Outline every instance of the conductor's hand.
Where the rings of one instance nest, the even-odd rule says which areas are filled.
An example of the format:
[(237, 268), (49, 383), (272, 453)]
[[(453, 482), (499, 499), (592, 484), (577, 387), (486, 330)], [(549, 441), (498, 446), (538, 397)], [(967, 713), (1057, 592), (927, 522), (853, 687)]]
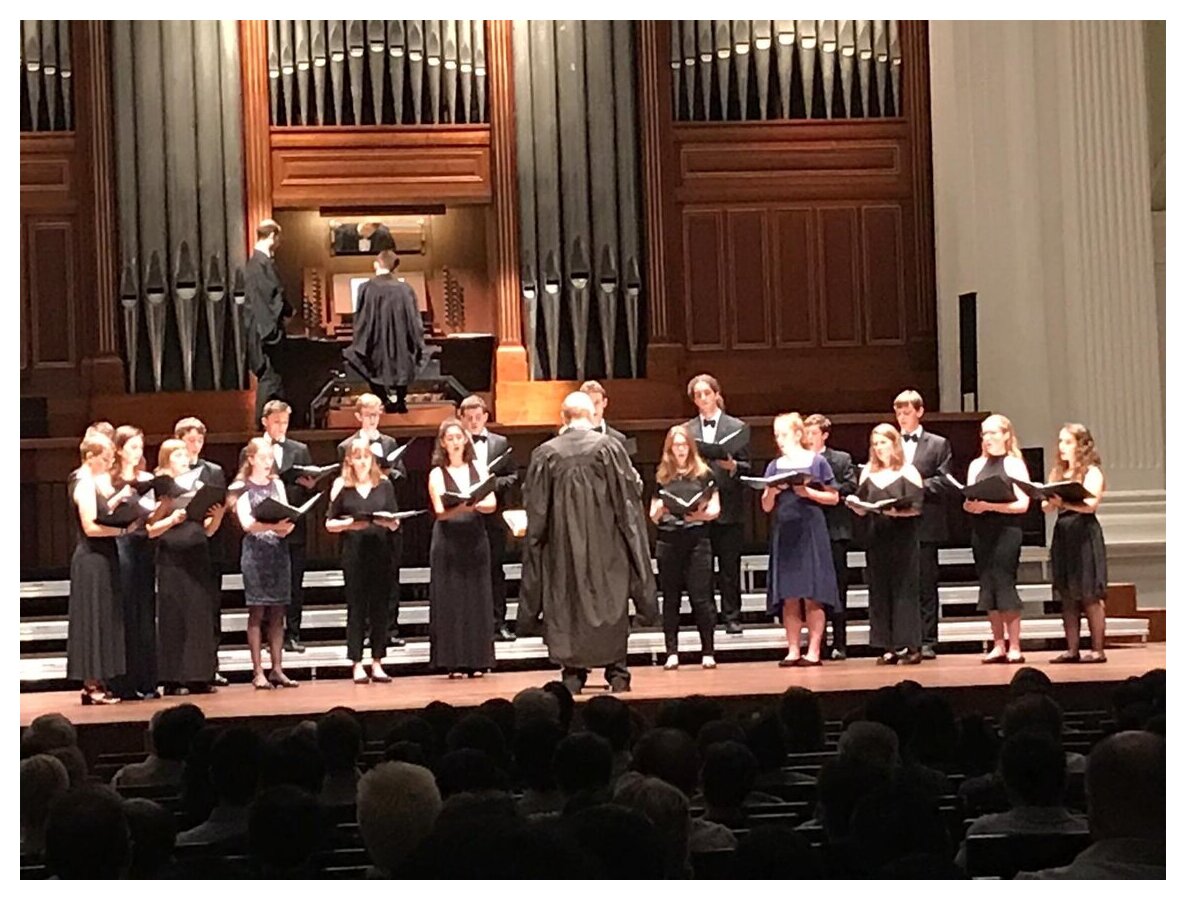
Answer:
[(286, 519), (274, 525), (272, 530), (281, 537), (286, 537), (290, 535), (295, 528), (295, 524), (290, 520)]
[(317, 482), (313, 476), (303, 475), (297, 478), (296, 483), (301, 486), (311, 491), (316, 486)]

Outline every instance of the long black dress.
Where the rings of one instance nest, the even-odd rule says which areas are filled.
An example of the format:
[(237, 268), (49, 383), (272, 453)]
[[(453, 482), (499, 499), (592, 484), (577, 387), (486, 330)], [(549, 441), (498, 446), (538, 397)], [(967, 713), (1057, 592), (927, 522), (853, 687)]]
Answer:
[[(885, 651), (904, 648), (918, 650), (922, 642), (920, 602), (920, 533), (921, 517), (897, 517), (873, 514), (870, 519), (866, 553), (869, 602), (870, 645)], [(869, 502), (906, 497), (909, 488), (906, 479), (900, 477), (881, 488), (868, 478), (858, 486), (857, 495), (859, 499)]]
[[(76, 544), (71, 561), (68, 634), (67, 643), (67, 677), (76, 680), (106, 681), (123, 674), (126, 670), (123, 614), (116, 537), (88, 537), (83, 533), (73, 493), (75, 483), (72, 479), (69, 484)], [(109, 512), (105, 499), (96, 491), (96, 507), (99, 517)]]
[[(389, 530), (372, 524), (365, 529), (342, 533), (342, 560), (347, 608), (347, 653), (352, 662), (361, 660), (364, 632), (369, 632), (372, 658), (381, 660), (386, 651), (388, 627), (388, 602), (392, 547)], [(329, 519), (365, 516), (378, 511), (395, 511), (397, 507), (394, 488), (389, 478), (383, 478), (363, 497), (355, 487), (343, 487), (331, 503), (327, 515)]]
[[(1022, 602), (1016, 585), (1023, 535), (1020, 515), (989, 512), (972, 516), (972, 548), (979, 584), (978, 610), (983, 612), (992, 611), (1012, 612), (1022, 610)], [(1009, 477), (1004, 456), (989, 456), (975, 479), (976, 483), (994, 476), (1005, 478)]]
[[(447, 520), (437, 520), (434, 525), (430, 553), (430, 665), (438, 669), (469, 672), (491, 669), (495, 663), (493, 638), (489, 624), (491, 604), (490, 559), (489, 545), (481, 512), (467, 511)], [(447, 468), (442, 467), (445, 489), (456, 493), (460, 488)], [(469, 463), (470, 485), (478, 482), (478, 473), (474, 463)]]
[[(158, 674), (163, 683), (208, 683), (217, 669), (217, 649), (212, 618), (216, 607), (210, 594), (212, 562), (208, 541), (201, 522), (186, 519), (157, 538), (158, 624)], [(168, 495), (177, 497), (181, 492), (175, 485)]]
[(157, 683), (156, 666), (156, 603), (154, 547), (144, 530), (140, 529), (129, 534), (116, 538), (124, 613), (126, 673), (118, 682), (118, 692), (127, 698), (135, 693), (148, 694), (155, 692)]
[(1058, 513), (1051, 546), (1051, 565), (1054, 597), (1064, 612), (1080, 611), (1085, 605), (1105, 598), (1107, 589), (1107, 566), (1105, 545), (1102, 530), (1095, 514), (1063, 509)]

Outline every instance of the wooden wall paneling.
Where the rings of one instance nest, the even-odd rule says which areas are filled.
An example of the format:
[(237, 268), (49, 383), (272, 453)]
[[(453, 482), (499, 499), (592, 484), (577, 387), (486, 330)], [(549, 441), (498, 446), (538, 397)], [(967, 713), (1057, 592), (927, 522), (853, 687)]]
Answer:
[(907, 340), (906, 307), (906, 260), (903, 253), (902, 208), (896, 204), (866, 204), (861, 207), (861, 228), (862, 270), (865, 344), (874, 345), (902, 345)]
[(72, 217), (28, 217), (26, 242), (29, 270), (29, 292), (32, 299), (31, 314), (31, 353), (33, 370), (71, 369), (77, 366), (79, 357), (76, 335), (78, 296), (77, 268), (80, 249), (75, 237), (77, 221)]
[(516, 149), (514, 64), (512, 52), (512, 22), (508, 20), (491, 20), (486, 23), (487, 35), (486, 43), (490, 98), (490, 138), (492, 161), (494, 237), (491, 250), (494, 263), (492, 267), (497, 314), (496, 385), (500, 381), (515, 381), (528, 379), (528, 355), (522, 338), (522, 306), (519, 258), (519, 206)]
[(242, 72), (243, 162), (246, 191), (246, 252), (249, 256), (255, 241), (255, 228), (262, 219), (271, 218), (273, 205), (272, 190), (269, 82), (267, 66), (267, 22), (263, 20), (243, 20), (239, 22), (241, 68)]
[(815, 346), (818, 342), (817, 265), (815, 215), (810, 207), (776, 208), (772, 211), (771, 235), (773, 266), (772, 304), (774, 308), (775, 344), (777, 348), (799, 348)]
[(820, 318), (822, 325), (821, 346), (830, 347), (856, 346), (861, 342), (860, 315), (861, 298), (859, 268), (859, 238), (857, 210), (855, 206), (819, 207), (816, 212), (817, 220)]
[(30, 327), (32, 311), (30, 301), (28, 281), (28, 236), (26, 224), (22, 215), (19, 227), (19, 315), (20, 365), (23, 380), (30, 361)]
[(728, 308), (730, 323), (730, 345), (736, 349), (769, 349), (773, 344), (771, 321), (771, 280), (768, 233), (770, 218), (766, 209), (731, 209), (726, 211), (727, 266), (727, 290), (723, 298)]
[(698, 211), (685, 210), (683, 217), (683, 255), (685, 262), (685, 318), (687, 325), (687, 347), (692, 350), (724, 349), (727, 334), (725, 309), (726, 303), (724, 212), (718, 209)]

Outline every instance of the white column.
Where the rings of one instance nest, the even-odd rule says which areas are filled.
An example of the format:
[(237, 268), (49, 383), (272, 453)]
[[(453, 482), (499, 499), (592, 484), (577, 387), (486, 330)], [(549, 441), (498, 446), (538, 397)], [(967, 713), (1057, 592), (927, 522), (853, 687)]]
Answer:
[(1141, 603), (1164, 605), (1165, 452), (1162, 335), (1155, 276), (1142, 25), (1136, 22), (934, 22), (930, 23), (936, 251), (941, 409), (958, 409), (958, 294), (974, 290), (978, 295), (980, 406), (1010, 415), (1025, 446), (1043, 445), (1052, 460), (1058, 428), (1065, 421), (1083, 421), (1095, 434), (1110, 483), (1102, 512), (1114, 581), (1138, 580)]

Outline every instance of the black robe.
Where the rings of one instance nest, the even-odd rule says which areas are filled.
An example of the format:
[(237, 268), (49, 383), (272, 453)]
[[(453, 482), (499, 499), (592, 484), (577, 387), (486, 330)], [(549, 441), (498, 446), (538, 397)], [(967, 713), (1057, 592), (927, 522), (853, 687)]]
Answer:
[(573, 668), (592, 668), (624, 660), (629, 632), (628, 600), (633, 598), (639, 619), (646, 624), (657, 619), (656, 591), (641, 500), (631, 463), (622, 445), (613, 438), (588, 430), (570, 429), (534, 450), (523, 487), (528, 526), (524, 548), (519, 608), (520, 634), (531, 632), (542, 613), (544, 638), (552, 661)]
[(343, 354), (346, 359), (368, 382), (389, 388), (406, 386), (413, 381), (424, 355), (423, 325), (413, 289), (390, 273), (373, 277), (359, 289), (357, 309), (354, 316), (353, 341)]

